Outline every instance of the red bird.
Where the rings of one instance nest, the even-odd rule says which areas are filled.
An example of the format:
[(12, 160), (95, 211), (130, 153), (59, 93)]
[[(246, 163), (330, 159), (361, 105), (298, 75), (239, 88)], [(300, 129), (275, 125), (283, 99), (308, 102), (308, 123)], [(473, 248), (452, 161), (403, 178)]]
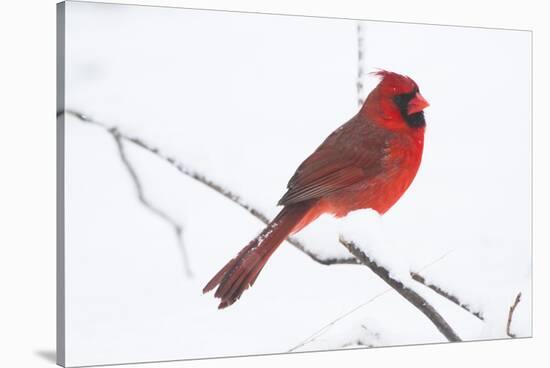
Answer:
[(423, 150), (425, 123), (423, 111), (429, 104), (420, 93), (417, 85), (411, 78), (387, 71), (374, 73), (382, 79), (377, 86), (369, 95), (357, 115), (333, 132), (298, 168), (288, 184), (288, 189), (278, 203), (284, 207), (268, 226), (219, 271), (203, 289), (204, 294), (216, 287), (215, 297), (220, 298), (219, 309), (224, 308), (234, 303), (248, 287), (252, 285), (269, 258), (282, 242), (290, 235), (296, 233), (323, 214), (328, 213), (340, 218), (355, 210), (371, 208), (382, 215), (393, 206), (412, 183), (420, 164)]

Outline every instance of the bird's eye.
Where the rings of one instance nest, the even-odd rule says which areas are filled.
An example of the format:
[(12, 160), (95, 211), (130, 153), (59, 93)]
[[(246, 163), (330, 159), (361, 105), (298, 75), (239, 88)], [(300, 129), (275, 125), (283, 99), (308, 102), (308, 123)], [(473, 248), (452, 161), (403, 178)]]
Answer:
[(401, 111), (405, 113), (406, 113), (408, 101), (409, 102), (412, 97), (408, 94), (398, 94), (400, 95), (396, 95), (392, 98), (395, 104), (399, 109)]

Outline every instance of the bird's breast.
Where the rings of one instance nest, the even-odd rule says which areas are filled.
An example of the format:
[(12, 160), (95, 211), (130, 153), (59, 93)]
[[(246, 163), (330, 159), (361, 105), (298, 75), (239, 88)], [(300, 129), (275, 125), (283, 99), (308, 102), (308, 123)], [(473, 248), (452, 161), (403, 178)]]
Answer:
[[(381, 214), (386, 212), (402, 197), (413, 181), (418, 171), (421, 161), (423, 149), (423, 134), (419, 137), (399, 137), (389, 141), (386, 147), (386, 152), (381, 164), (381, 170), (375, 175), (357, 184), (346, 193), (336, 193), (335, 197), (329, 199), (330, 205), (335, 216), (340, 217), (345, 216), (348, 212), (359, 209), (371, 208)], [(369, 166), (364, 169), (369, 171)]]

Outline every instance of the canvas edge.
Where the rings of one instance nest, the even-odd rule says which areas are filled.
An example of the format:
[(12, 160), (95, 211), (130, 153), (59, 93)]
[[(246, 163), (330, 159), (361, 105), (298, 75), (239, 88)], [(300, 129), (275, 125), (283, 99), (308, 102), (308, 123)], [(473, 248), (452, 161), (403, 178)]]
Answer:
[(65, 311), (65, 234), (64, 229), (65, 225), (64, 200), (64, 157), (65, 149), (64, 144), (65, 120), (63, 112), (65, 109), (65, 8), (66, 2), (61, 2), (56, 4), (56, 113), (57, 117), (56, 128), (56, 363), (61, 366), (65, 366), (66, 360)]

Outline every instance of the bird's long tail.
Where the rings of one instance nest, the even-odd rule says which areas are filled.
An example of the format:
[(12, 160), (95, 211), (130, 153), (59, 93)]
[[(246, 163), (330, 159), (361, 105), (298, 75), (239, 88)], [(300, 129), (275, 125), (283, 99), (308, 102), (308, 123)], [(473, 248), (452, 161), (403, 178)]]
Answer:
[(218, 308), (222, 309), (232, 304), (239, 299), (243, 292), (254, 283), (257, 277), (269, 258), (282, 242), (291, 234), (304, 226), (303, 222), (310, 207), (306, 204), (296, 204), (284, 208), (267, 227), (218, 272), (203, 289), (203, 294), (218, 286), (214, 296), (221, 299), (221, 301)]

